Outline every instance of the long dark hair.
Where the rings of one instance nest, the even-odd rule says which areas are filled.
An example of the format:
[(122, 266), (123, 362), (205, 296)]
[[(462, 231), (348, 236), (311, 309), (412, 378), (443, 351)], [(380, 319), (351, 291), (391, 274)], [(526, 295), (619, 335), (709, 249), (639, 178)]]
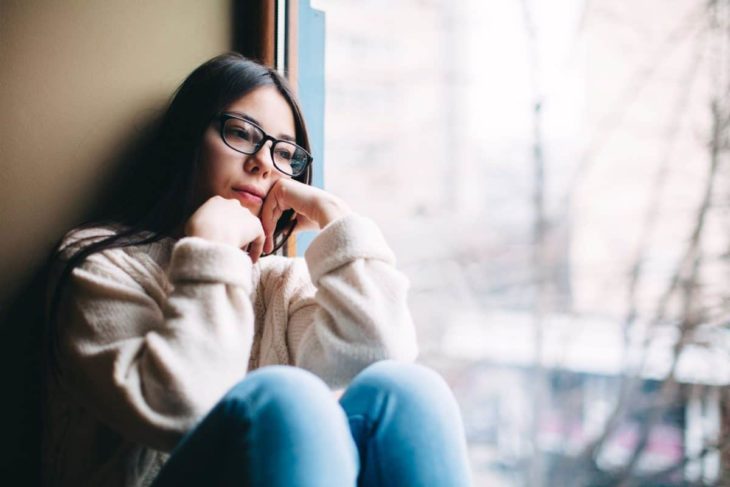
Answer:
[[(63, 260), (60, 240), (49, 260), (48, 266), (64, 263), (50, 298), (46, 318), (46, 339), (49, 346), (47, 359), (57, 364), (58, 327), (57, 316), (63, 289), (73, 270), (90, 255), (108, 249), (149, 244), (170, 236), (183, 225), (195, 209), (195, 176), (198, 170), (198, 156), (203, 135), (213, 118), (233, 102), (258, 87), (274, 85), (289, 104), (295, 121), (296, 143), (311, 152), (305, 122), (300, 108), (286, 79), (274, 70), (235, 53), (226, 53), (213, 58), (196, 68), (177, 89), (144, 156), (147, 187), (155, 190), (117, 206), (111, 214), (98, 216), (80, 225), (77, 229), (107, 224), (119, 224), (119, 231), (112, 235), (80, 247), (68, 258)], [(293, 211), (286, 211), (278, 221), (274, 234), (275, 241), (279, 246), (288, 238), (293, 224)], [(311, 184), (311, 164), (304, 173), (295, 179), (306, 184)]]

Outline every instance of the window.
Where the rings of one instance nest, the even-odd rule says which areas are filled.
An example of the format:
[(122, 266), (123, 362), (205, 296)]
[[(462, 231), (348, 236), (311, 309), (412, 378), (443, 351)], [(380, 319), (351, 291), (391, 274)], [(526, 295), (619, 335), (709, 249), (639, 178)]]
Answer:
[(421, 341), (422, 359), (447, 377), (463, 409), (477, 485), (568, 485), (570, 479), (612, 483), (628, 477), (647, 485), (679, 485), (687, 481), (716, 482), (723, 471), (717, 442), (727, 437), (728, 414), (719, 410), (730, 384), (728, 278), (727, 143), (728, 89), (728, 3), (662, 2), (511, 1), (319, 0), (326, 17), (325, 188), (343, 196), (357, 210), (376, 219), (412, 282), (411, 305)]

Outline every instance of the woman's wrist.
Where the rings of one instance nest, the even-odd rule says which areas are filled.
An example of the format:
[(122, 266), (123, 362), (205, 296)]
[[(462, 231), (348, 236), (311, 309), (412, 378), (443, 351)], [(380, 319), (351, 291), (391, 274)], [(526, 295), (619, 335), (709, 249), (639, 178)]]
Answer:
[(319, 216), (317, 220), (318, 226), (322, 229), (330, 223), (351, 213), (351, 209), (341, 200), (337, 199), (328, 199), (323, 201), (319, 209)]

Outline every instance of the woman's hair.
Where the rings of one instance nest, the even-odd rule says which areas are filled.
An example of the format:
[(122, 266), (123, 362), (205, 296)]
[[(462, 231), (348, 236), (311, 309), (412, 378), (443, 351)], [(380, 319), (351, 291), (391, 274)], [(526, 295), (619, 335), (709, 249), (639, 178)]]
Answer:
[[(299, 106), (286, 79), (272, 69), (235, 53), (226, 53), (213, 58), (196, 68), (177, 89), (144, 156), (146, 187), (154, 189), (146, 195), (142, 194), (123, 205), (118, 205), (112, 214), (100, 215), (77, 228), (87, 228), (105, 224), (121, 224), (120, 230), (114, 234), (80, 247), (65, 263), (51, 295), (46, 321), (49, 358), (54, 361), (57, 345), (57, 314), (63, 288), (74, 269), (90, 255), (103, 250), (151, 243), (173, 235), (196, 209), (195, 178), (198, 173), (198, 157), (204, 133), (213, 119), (232, 103), (258, 87), (274, 85), (290, 106), (295, 121), (296, 143), (311, 152), (305, 123)], [(277, 223), (273, 240), (280, 246), (291, 233), (293, 214), (291, 210), (284, 213)], [(63, 258), (60, 242), (50, 259), (50, 266)], [(307, 184), (311, 182), (311, 164), (306, 171), (295, 179)]]

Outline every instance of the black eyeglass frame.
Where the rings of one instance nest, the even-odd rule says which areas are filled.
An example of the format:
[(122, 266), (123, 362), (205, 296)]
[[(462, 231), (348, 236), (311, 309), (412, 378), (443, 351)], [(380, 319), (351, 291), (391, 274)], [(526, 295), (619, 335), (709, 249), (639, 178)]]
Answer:
[[(270, 149), (271, 159), (274, 166), (278, 171), (284, 174), (295, 178), (305, 173), (308, 167), (313, 162), (313, 156), (305, 149), (299, 145), (289, 140), (276, 139), (265, 132), (260, 126), (249, 119), (241, 116), (229, 113), (222, 113), (216, 117), (220, 124), (219, 131), (220, 136), (224, 143), (230, 148), (240, 153), (247, 155), (254, 155), (264, 146), (267, 141), (271, 140), (272, 142)], [(255, 145), (253, 151), (249, 153), (232, 146), (226, 139), (224, 131), (226, 121), (230, 119), (234, 119), (246, 122), (259, 130), (263, 135), (262, 139)], [(302, 150), (307, 157), (307, 161), (298, 172), (290, 174), (282, 169), (277, 165), (274, 150), (278, 142), (293, 145), (297, 148)]]

